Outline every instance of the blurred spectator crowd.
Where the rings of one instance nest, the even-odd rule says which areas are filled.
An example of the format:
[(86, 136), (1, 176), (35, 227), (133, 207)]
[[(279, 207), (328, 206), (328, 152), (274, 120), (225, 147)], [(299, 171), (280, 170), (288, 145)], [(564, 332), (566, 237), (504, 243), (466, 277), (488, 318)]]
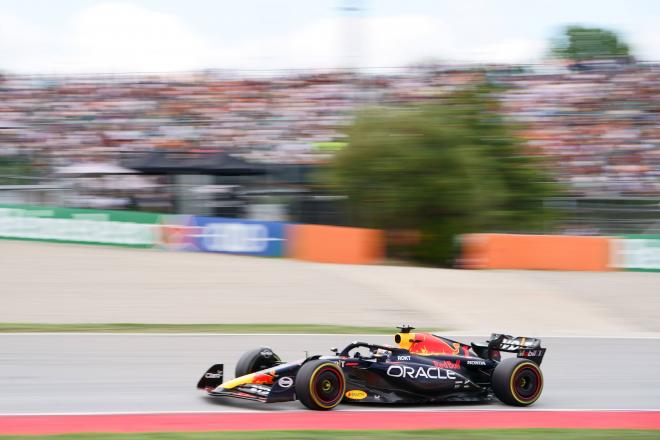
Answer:
[(505, 113), (524, 127), (522, 134), (526, 141), (529, 154), (541, 155), (550, 159), (557, 177), (578, 194), (612, 195), (617, 194), (660, 194), (660, 66), (630, 66), (611, 69), (591, 70), (552, 75), (517, 75), (510, 83), (514, 86), (501, 96)]
[(363, 105), (400, 104), (441, 97), (444, 93), (488, 79), (507, 86), (498, 93), (506, 116), (519, 125), (528, 154), (546, 157), (558, 179), (574, 189), (577, 195), (660, 194), (660, 65), (630, 65), (582, 70), (497, 67), (467, 68), (425, 67), (378, 74), (334, 73), (277, 73), (268, 77), (244, 78), (213, 72), (193, 74), (54, 77), (6, 75), (0, 78), (0, 155), (27, 154), (46, 174), (54, 167), (92, 161), (119, 162), (134, 153), (163, 149), (186, 151), (226, 151), (251, 161), (265, 163), (323, 163), (345, 144), (344, 128), (350, 123), (355, 110)]

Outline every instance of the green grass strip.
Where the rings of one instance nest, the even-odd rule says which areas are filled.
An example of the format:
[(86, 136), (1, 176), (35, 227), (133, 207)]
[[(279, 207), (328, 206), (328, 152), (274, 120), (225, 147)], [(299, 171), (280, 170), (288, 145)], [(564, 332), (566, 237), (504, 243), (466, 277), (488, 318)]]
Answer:
[(0, 440), (187, 440), (327, 440), (437, 440), (522, 440), (526, 439), (539, 440), (615, 440), (625, 439), (642, 440), (660, 439), (660, 431), (628, 430), (576, 430), (542, 429), (521, 429), (519, 430), (431, 430), (409, 431), (281, 431), (235, 432), (171, 433), (92, 434), (75, 434), (51, 436), (0, 436)]
[(71, 324), (65, 323), (61, 324), (35, 323), (0, 323), (0, 333), (33, 332), (100, 332), (123, 333), (282, 333), (299, 334), (303, 333), (320, 334), (394, 334), (397, 330), (393, 327), (374, 327), (304, 324), (150, 324), (128, 323), (108, 323), (104, 324), (90, 323)]

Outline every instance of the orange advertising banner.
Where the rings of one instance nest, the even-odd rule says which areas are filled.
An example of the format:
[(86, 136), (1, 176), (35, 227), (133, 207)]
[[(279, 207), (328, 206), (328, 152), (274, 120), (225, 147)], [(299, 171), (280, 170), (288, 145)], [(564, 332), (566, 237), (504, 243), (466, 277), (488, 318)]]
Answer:
[(610, 237), (582, 236), (495, 234), (467, 234), (462, 237), (462, 251), (461, 266), (465, 268), (480, 269), (529, 269), (552, 270), (594, 271), (610, 271)]
[(380, 262), (384, 257), (385, 240), (383, 231), (371, 229), (319, 225), (287, 225), (287, 232), (288, 239), (287, 246), (287, 253), (289, 257), (303, 260), (330, 263), (357, 264), (368, 264)]

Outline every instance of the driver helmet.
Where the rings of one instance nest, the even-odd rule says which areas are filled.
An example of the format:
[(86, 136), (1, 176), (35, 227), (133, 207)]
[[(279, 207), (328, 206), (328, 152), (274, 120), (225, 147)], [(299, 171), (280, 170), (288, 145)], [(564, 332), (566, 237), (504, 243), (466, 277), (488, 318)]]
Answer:
[(391, 353), (391, 351), (381, 348), (379, 348), (375, 351), (374, 355), (377, 356), (389, 356)]

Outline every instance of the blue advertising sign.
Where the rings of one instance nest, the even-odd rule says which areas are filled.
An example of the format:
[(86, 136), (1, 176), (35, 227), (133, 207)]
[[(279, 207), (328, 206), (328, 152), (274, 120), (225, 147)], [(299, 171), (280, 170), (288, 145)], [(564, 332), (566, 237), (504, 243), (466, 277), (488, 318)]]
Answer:
[(197, 246), (201, 251), (229, 253), (262, 256), (282, 256), (284, 252), (285, 228), (285, 223), (279, 222), (259, 221), (225, 218), (203, 217), (195, 217), (195, 223), (198, 228), (195, 232)]

